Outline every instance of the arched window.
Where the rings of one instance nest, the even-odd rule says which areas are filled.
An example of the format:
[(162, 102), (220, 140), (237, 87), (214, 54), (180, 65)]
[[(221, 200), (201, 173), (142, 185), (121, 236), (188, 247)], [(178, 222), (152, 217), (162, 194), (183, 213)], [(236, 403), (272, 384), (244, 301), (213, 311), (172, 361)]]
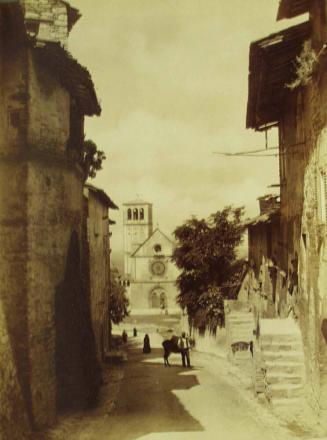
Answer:
[(133, 210), (133, 220), (138, 220), (138, 210), (139, 209), (135, 208)]
[(140, 220), (144, 220), (144, 210), (142, 207), (140, 210)]
[(130, 220), (132, 219), (132, 212), (130, 208), (129, 208), (127, 212), (127, 219)]

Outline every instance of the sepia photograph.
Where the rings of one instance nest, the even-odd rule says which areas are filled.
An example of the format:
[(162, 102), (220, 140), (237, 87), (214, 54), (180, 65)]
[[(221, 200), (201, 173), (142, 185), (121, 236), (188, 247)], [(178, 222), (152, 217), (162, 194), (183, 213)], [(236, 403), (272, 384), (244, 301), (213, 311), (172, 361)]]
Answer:
[(0, 440), (327, 440), (327, 0), (0, 0)]

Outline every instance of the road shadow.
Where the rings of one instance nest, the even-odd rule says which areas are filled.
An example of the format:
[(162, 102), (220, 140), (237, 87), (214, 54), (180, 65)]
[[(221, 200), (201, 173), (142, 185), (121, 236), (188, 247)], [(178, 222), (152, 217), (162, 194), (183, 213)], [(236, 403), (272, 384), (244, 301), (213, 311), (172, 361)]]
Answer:
[[(177, 390), (187, 390), (199, 384), (196, 375), (191, 373), (193, 369), (185, 369), (178, 365), (174, 365), (166, 368), (163, 363), (157, 363), (157, 358), (163, 358), (163, 350), (159, 348), (152, 349), (150, 354), (144, 355), (141, 348), (131, 343), (129, 350), (129, 360), (124, 365), (124, 377), (117, 402), (114, 411), (109, 415), (110, 433), (110, 439), (129, 440), (135, 440), (150, 433), (189, 432), (196, 432), (203, 431), (201, 424), (188, 413), (173, 392)], [(189, 373), (183, 376), (184, 371)]]

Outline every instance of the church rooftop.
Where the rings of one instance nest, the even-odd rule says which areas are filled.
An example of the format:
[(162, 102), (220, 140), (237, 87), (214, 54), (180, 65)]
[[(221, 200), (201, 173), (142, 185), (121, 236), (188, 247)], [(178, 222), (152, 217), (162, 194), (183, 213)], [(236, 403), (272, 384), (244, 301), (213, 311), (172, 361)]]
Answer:
[(152, 203), (145, 201), (139, 198), (135, 199), (131, 201), (123, 203), (124, 206), (133, 205), (152, 205)]

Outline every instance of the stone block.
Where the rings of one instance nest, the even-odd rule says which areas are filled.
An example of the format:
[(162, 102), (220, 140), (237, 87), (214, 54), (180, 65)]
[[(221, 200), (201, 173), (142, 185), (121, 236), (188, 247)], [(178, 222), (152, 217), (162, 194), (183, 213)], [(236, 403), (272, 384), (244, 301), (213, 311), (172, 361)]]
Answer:
[(40, 18), (40, 14), (36, 12), (27, 11), (25, 14), (25, 19), (28, 20), (39, 20)]

